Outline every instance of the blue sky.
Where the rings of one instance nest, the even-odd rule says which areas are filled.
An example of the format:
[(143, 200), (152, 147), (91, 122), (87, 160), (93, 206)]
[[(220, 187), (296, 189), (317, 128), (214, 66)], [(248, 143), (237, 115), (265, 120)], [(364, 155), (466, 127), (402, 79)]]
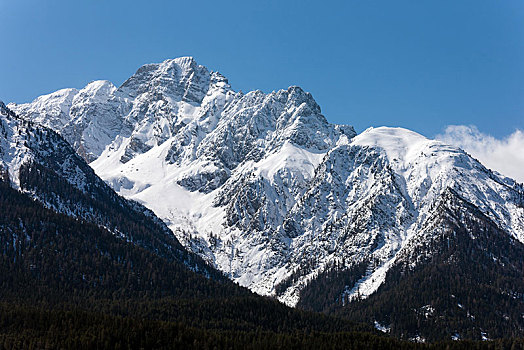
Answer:
[(370, 126), (386, 125), (407, 127), (430, 137), (443, 132), (447, 124), (475, 125), (479, 132), (501, 138), (519, 129), (524, 130), (524, 0), (360, 1), (132, 1), (88, 0), (84, 1), (34, 0), (0, 0), (0, 37), (2, 44), (0, 59), (0, 98), (6, 102), (27, 102), (40, 95), (66, 87), (82, 87), (91, 80), (106, 79), (119, 85), (143, 64), (185, 55), (194, 56), (198, 62), (227, 76), (234, 89), (246, 91), (260, 89), (267, 92), (297, 84), (312, 93), (330, 122), (352, 124), (359, 132)]

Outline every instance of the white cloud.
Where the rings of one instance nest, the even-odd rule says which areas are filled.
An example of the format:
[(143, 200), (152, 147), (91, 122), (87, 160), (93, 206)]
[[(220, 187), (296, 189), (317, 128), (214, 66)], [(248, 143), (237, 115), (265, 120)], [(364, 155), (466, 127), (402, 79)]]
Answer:
[(490, 135), (481, 133), (475, 126), (453, 125), (449, 125), (445, 130), (444, 134), (437, 135), (436, 139), (461, 148), (479, 160), (483, 165), (504, 175), (512, 178), (520, 182), (524, 182), (524, 131), (518, 130), (503, 139), (498, 139)]

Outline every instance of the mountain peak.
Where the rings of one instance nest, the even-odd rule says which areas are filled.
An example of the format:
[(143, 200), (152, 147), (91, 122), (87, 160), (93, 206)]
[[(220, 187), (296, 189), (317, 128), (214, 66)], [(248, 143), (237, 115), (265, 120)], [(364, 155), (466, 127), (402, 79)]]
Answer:
[(407, 158), (408, 162), (411, 157), (416, 156), (420, 153), (421, 149), (430, 144), (438, 143), (437, 141), (433, 141), (428, 139), (422, 135), (407, 129), (396, 127), (379, 127), (375, 128), (371, 127), (355, 137), (352, 141), (353, 146), (354, 145), (373, 147), (378, 147), (384, 150), (390, 159), (402, 160)]
[(80, 98), (89, 98), (107, 99), (111, 94), (115, 92), (117, 88), (113, 84), (112, 82), (105, 80), (99, 80), (91, 82), (78, 92), (78, 93), (75, 97), (76, 101)]
[(392, 142), (400, 145), (406, 145), (421, 142), (429, 141), (426, 137), (413, 131), (399, 127), (389, 127), (384, 126), (380, 127), (370, 127), (363, 132), (354, 139), (355, 143), (359, 142), (363, 144), (368, 143), (378, 145)]
[(290, 86), (287, 90), (289, 100), (294, 100), (297, 105), (303, 103), (305, 103), (317, 113), (321, 113), (320, 107), (315, 100), (311, 94), (311, 93), (305, 91), (299, 86)]
[(172, 62), (180, 66), (181, 67), (185, 67), (195, 69), (198, 65), (198, 64), (194, 58), (195, 57), (189, 56), (181, 56), (183, 57), (179, 57), (172, 59), (165, 60), (164, 63), (168, 62)]
[(93, 90), (97, 91), (103, 89), (110, 89), (114, 88), (114, 87), (113, 83), (107, 80), (94, 80), (96, 81), (92, 81), (85, 86), (87, 87), (84, 87), (84, 90)]
[(161, 63), (147, 64), (139, 68), (136, 73), (123, 83), (119, 89), (134, 97), (144, 93), (166, 95), (177, 100), (181, 100), (192, 103), (200, 103), (210, 88), (211, 76), (210, 72), (206, 67), (197, 64), (195, 60), (191, 57), (182, 57), (178, 58), (166, 60)]

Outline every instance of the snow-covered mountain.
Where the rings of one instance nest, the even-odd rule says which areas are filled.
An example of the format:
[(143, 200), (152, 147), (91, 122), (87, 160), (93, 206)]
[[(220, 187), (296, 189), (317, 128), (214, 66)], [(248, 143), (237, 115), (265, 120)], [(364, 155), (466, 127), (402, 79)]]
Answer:
[(524, 244), (524, 190), (522, 185), (490, 170), (461, 150), (401, 128), (370, 128), (357, 136), (352, 126), (329, 124), (312, 96), (297, 86), (270, 93), (254, 91), (245, 94), (233, 90), (225, 77), (198, 64), (192, 58), (185, 57), (144, 66), (118, 88), (106, 81), (92, 82), (81, 90), (67, 89), (40, 97), (31, 103), (9, 106), (14, 112), (59, 132), (106, 182), (119, 194), (143, 203), (166, 223), (181, 243), (242, 285), (261, 294), (274, 296), (289, 305), (297, 305), (305, 287), (334, 267), (350, 270), (357, 267), (363, 271), (352, 283), (344, 286), (337, 292), (342, 303), (371, 296), (385, 282), (392, 267), (403, 265), (414, 267), (430, 258), (432, 253), (428, 243), (444, 235), (434, 223), (444, 200), (471, 204), (457, 209), (474, 208), (503, 232), (512, 244)]

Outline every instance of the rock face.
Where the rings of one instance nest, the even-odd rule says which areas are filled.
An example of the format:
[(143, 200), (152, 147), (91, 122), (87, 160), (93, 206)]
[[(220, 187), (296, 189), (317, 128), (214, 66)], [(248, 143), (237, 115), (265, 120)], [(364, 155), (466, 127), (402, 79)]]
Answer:
[(456, 209), (468, 211), (473, 207), (501, 231), (512, 245), (524, 244), (524, 191), (522, 185), (489, 170), (463, 151), (400, 128), (370, 128), (358, 136), (351, 126), (329, 124), (312, 96), (297, 86), (270, 93), (254, 91), (245, 94), (233, 91), (226, 78), (198, 64), (191, 58), (184, 57), (143, 66), (119, 88), (105, 81), (91, 83), (82, 90), (68, 89), (38, 98), (30, 104), (8, 106), (16, 113), (59, 132), (91, 166), (117, 193), (140, 202), (153, 211), (169, 226), (181, 243), (241, 284), (261, 294), (272, 295), (289, 305), (297, 305), (306, 286), (334, 268), (344, 271), (360, 271), (352, 282), (336, 291), (340, 304), (371, 296), (386, 282), (390, 270), (399, 266), (416, 266), (431, 257), (430, 243), (445, 235), (433, 222), (443, 200), (469, 204)]

